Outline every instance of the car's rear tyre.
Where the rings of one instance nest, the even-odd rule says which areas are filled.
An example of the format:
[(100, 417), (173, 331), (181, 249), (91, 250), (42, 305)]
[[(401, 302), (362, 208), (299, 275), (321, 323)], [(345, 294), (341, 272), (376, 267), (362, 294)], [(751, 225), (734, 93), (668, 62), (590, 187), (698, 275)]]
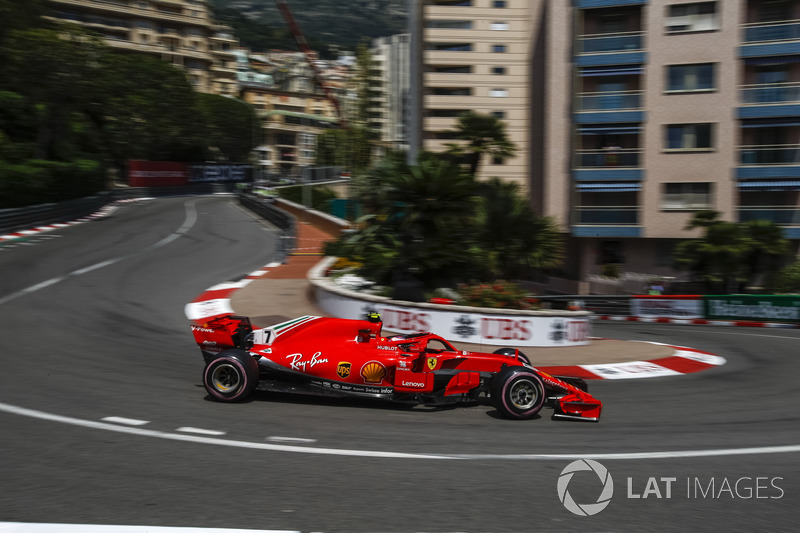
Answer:
[(532, 370), (522, 366), (511, 366), (503, 369), (493, 377), (491, 385), (491, 398), (497, 410), (505, 417), (515, 419), (527, 419), (535, 417), (545, 403), (545, 392), (544, 385), (539, 375)]
[(519, 359), (526, 364), (532, 366), (529, 358), (524, 353), (513, 348), (507, 348), (502, 348), (498, 349), (493, 352), (494, 354), (498, 354), (510, 356), (514, 356), (518, 354)]
[(244, 350), (232, 349), (221, 352), (206, 365), (203, 375), (204, 386), (211, 397), (217, 401), (232, 402), (244, 400), (249, 396), (258, 384), (259, 374), (259, 367), (255, 359)]

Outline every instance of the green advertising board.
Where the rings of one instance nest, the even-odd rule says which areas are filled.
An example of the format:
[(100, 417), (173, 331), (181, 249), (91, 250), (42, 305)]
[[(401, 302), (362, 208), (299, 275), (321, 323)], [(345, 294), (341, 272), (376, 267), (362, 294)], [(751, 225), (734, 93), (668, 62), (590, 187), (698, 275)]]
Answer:
[(706, 319), (716, 319), (773, 322), (800, 322), (800, 296), (775, 295), (708, 295), (703, 297)]

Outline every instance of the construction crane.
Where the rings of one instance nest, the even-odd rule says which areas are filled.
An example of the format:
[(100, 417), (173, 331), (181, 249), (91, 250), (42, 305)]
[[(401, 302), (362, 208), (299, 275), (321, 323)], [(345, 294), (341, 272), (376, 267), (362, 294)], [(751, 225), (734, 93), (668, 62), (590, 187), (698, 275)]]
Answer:
[(345, 126), (344, 118), (340, 104), (331, 87), (323, 78), (319, 69), (315, 61), (316, 57), (299, 27), (292, 13), (286, 0), (275, 0), (277, 7), (290, 30), (299, 48), (304, 54), (311, 69), (315, 83), (323, 89), (327, 99), (331, 102), (334, 107), (341, 126)]

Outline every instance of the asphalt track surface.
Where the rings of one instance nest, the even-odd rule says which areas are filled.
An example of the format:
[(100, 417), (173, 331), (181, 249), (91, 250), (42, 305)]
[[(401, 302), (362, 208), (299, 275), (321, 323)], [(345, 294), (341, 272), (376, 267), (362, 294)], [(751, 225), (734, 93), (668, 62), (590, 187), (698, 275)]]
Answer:
[[(795, 531), (800, 495), (800, 392), (797, 388), (799, 331), (625, 323), (595, 323), (595, 336), (690, 346), (726, 357), (728, 364), (692, 375), (655, 379), (591, 382), (591, 392), (605, 403), (599, 424), (552, 421), (547, 413), (536, 421), (501, 420), (490, 406), (477, 405), (453, 409), (401, 408), (379, 404), (260, 393), (247, 404), (220, 404), (208, 400), (201, 383), (202, 362), (183, 313), (184, 305), (212, 285), (246, 275), (275, 259), (276, 233), (225, 196), (145, 200), (121, 206), (107, 218), (0, 245), (0, 320), (3, 336), (0, 379), (0, 521), (339, 532), (622, 531)], [(614, 479), (611, 493), (591, 470), (561, 475), (574, 459), (594, 458)], [(562, 504), (557, 485), (561, 476), (563, 497), (593, 513), (597, 500), (613, 494), (606, 507), (591, 516), (577, 516)]]

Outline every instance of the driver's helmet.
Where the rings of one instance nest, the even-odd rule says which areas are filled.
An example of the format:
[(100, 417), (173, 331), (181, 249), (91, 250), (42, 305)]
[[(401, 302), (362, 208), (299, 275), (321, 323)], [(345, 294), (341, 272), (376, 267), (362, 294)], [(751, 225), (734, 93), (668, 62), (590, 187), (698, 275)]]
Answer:
[(370, 311), (372, 312), (368, 312), (366, 317), (368, 321), (372, 323), (376, 323), (381, 322), (381, 318), (380, 313), (379, 313), (375, 311)]

